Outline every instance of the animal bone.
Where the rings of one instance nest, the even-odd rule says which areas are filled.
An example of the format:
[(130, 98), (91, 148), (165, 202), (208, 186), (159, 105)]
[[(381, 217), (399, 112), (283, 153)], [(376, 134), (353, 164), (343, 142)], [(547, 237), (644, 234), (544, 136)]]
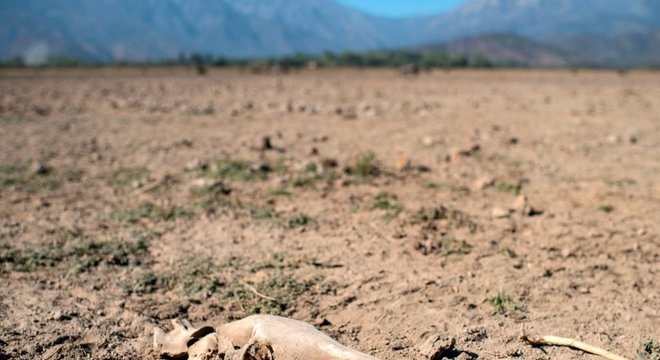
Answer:
[(253, 315), (240, 320), (222, 325), (215, 329), (208, 327), (196, 329), (186, 320), (181, 321), (177, 320), (172, 321), (174, 330), (167, 333), (157, 327), (154, 332), (154, 348), (160, 356), (173, 357), (183, 357), (187, 355), (189, 359), (264, 360), (379, 360), (374, 357), (358, 352), (342, 345), (307, 323), (281, 317), (268, 315)]
[(163, 356), (174, 358), (184, 357), (188, 352), (188, 347), (200, 339), (209, 334), (214, 333), (214, 329), (210, 327), (205, 327), (198, 329), (194, 328), (188, 320), (172, 320), (171, 322), (174, 329), (168, 333), (166, 333), (157, 327), (154, 331), (154, 349)]

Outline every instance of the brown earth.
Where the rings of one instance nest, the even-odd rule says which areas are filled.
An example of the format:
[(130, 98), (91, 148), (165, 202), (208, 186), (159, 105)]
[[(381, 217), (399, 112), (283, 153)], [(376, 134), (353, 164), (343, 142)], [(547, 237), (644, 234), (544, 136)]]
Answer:
[(573, 337), (634, 359), (641, 344), (660, 335), (660, 74), (651, 72), (487, 71), (438, 71), (407, 79), (390, 70), (338, 70), (279, 75), (252, 75), (226, 69), (200, 78), (183, 69), (98, 69), (59, 72), (4, 70), (0, 82), (0, 358), (33, 359), (119, 359), (152, 358), (151, 330), (173, 318), (187, 318), (196, 324), (217, 324), (253, 313), (275, 313), (311, 322), (343, 343), (383, 359), (422, 359), (418, 349), (428, 335), (437, 333), (456, 338), (456, 347), (447, 357), (551, 359), (584, 359), (592, 357), (564, 347), (531, 348), (517, 339), (523, 323), (528, 333)]

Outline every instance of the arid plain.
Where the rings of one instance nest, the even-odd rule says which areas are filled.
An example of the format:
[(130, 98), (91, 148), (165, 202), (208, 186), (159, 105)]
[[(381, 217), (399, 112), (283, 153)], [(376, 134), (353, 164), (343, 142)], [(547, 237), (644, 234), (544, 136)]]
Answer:
[(154, 325), (163, 326), (172, 318), (187, 318), (197, 325), (213, 325), (255, 313), (280, 314), (311, 323), (348, 346), (384, 359), (424, 359), (420, 346), (434, 333), (456, 341), (446, 358), (590, 359), (579, 351), (558, 347), (532, 348), (518, 339), (523, 324), (527, 333), (576, 338), (632, 359), (653, 339), (660, 340), (660, 72), (494, 70), (490, 71), (435, 71), (405, 78), (393, 70), (322, 70), (283, 74), (263, 74), (213, 69), (204, 77), (185, 69), (126, 69), (2, 70), (0, 84), (0, 359), (121, 359), (152, 358), (151, 337)]

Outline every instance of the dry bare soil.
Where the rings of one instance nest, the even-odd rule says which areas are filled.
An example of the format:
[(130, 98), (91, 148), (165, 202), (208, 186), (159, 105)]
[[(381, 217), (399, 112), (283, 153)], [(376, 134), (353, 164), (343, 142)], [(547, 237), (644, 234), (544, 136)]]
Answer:
[(634, 359), (660, 332), (660, 74), (651, 72), (526, 71), (438, 72), (405, 79), (392, 70), (345, 70), (259, 75), (217, 69), (202, 78), (185, 69), (100, 69), (57, 72), (4, 70), (0, 82), (0, 358), (33, 359), (121, 359), (152, 358), (151, 329), (173, 318), (187, 318), (196, 324), (217, 324), (254, 313), (280, 314), (313, 323), (343, 343), (383, 359), (422, 359), (419, 347), (427, 336), (438, 333), (457, 339), (455, 348), (444, 356), (465, 358), (586, 359), (591, 357), (567, 348), (532, 348), (517, 340), (522, 323), (529, 333), (573, 337)]

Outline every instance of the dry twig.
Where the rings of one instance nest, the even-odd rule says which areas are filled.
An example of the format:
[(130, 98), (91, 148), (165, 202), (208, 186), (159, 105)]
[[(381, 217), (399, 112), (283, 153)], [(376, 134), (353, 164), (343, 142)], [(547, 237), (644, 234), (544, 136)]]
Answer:
[(263, 294), (258, 291), (257, 289), (245, 282), (239, 279), (239, 283), (247, 289), (249, 290), (255, 295), (261, 298), (272, 301), (277, 302), (277, 299), (274, 298)]
[(626, 358), (619, 356), (601, 348), (590, 345), (577, 340), (549, 335), (543, 336), (534, 336), (526, 335), (523, 327), (520, 339), (533, 346), (542, 346), (546, 345), (553, 346), (564, 346), (573, 348), (611, 360), (627, 360)]

